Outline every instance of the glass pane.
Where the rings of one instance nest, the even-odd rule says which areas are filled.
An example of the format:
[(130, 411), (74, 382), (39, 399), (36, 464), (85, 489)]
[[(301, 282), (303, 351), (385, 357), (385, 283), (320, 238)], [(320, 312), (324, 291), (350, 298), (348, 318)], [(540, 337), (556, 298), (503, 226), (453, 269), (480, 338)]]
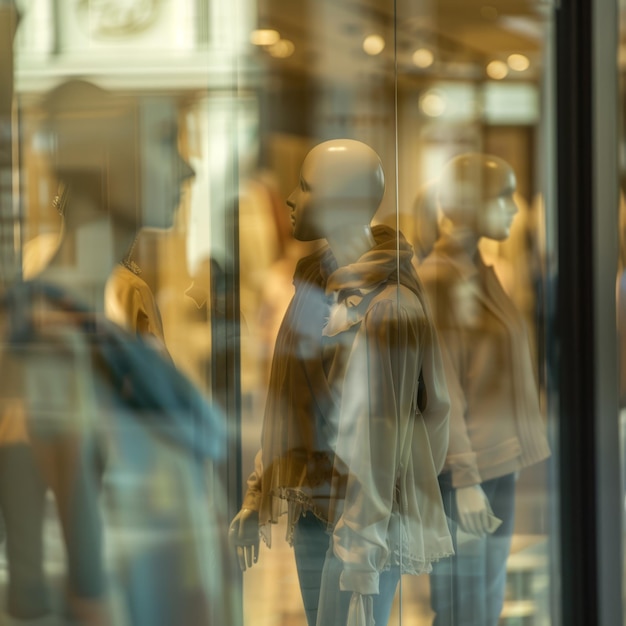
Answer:
[(534, 626), (555, 624), (554, 519), (558, 486), (548, 480), (552, 465), (545, 351), (551, 333), (545, 320), (546, 280), (553, 259), (551, 9), (546, 3), (376, 0), (290, 2), (285, 0), (36, 0), (18, 3), (21, 17), (15, 40), (15, 113), (0, 109), (0, 123), (17, 131), (0, 180), (0, 199), (6, 196), (6, 173), (20, 192), (0, 207), (1, 251), (24, 275), (9, 288), (2, 309), (4, 383), (0, 384), (0, 503), (5, 521), (8, 552), (3, 565), (8, 587), (6, 610), (15, 620), (66, 615), (90, 625), (185, 624), (377, 625)]
[[(456, 504), (480, 510), (459, 532), (458, 559), (441, 559), (432, 576), (410, 575), (412, 554), (401, 548), (403, 575), (399, 586), (381, 587), (373, 602), (376, 623), (430, 624), (438, 610), (438, 624), (552, 624), (555, 587), (551, 587), (555, 488), (548, 480), (545, 296), (546, 265), (551, 261), (553, 232), (547, 229), (555, 210), (550, 197), (550, 85), (548, 79), (552, 14), (548, 7), (529, 2), (488, 4), (460, 2), (300, 3), (295, 13), (290, 3), (259, 2), (258, 28), (290, 42), (257, 49), (262, 103), (260, 121), (260, 164), (274, 174), (279, 194), (274, 214), (285, 220), (294, 197), (294, 239), (281, 227), (285, 243), (275, 246), (264, 273), (258, 250), (270, 236), (241, 212), (242, 386), (244, 400), (242, 420), (244, 477), (252, 473), (234, 529), (257, 539), (257, 509), (263, 517), (258, 561), (244, 568), (244, 623), (322, 624), (329, 611), (341, 623), (337, 607), (354, 600), (354, 588), (333, 579), (336, 558), (323, 554), (333, 545), (347, 581), (354, 566), (364, 575), (368, 570), (367, 511), (351, 520), (358, 537), (349, 556), (342, 549), (343, 517), (332, 521), (315, 505), (315, 496), (334, 499), (337, 493), (322, 484), (337, 465), (300, 467), (291, 483), (284, 474), (293, 469), (285, 451), (295, 446), (285, 413), (291, 411), (322, 429), (325, 397), (328, 381), (336, 385), (336, 400), (366, 412), (385, 390), (385, 380), (372, 375), (356, 391), (338, 383), (341, 368), (332, 370), (329, 344), (316, 323), (286, 307), (301, 302), (304, 286), (296, 263), (311, 251), (298, 228), (299, 183), (308, 191), (311, 148), (328, 139), (357, 139), (370, 145), (380, 156), (386, 176), (386, 193), (373, 221), (400, 230), (417, 253), (413, 263), (422, 278), (443, 347), (443, 366), (452, 398), (450, 445), (439, 481), (444, 500), (433, 497), (420, 531), (434, 531), (442, 504), (457, 522)], [(470, 250), (457, 286), (446, 283), (445, 246), (467, 241), (471, 218), (446, 215), (443, 195), (450, 201), (501, 207), (503, 222), (482, 225), (479, 263)], [(351, 444), (360, 451), (372, 482), (397, 469), (387, 454), (372, 455), (369, 443), (355, 427)], [(341, 499), (348, 508), (360, 497), (365, 504), (375, 488), (363, 479), (360, 489)], [(316, 460), (320, 442), (306, 441), (298, 452)], [(388, 548), (396, 538), (391, 524), (376, 540)], [(400, 532), (412, 532), (414, 517), (400, 514)], [(414, 473), (425, 492), (431, 487), (421, 465)], [(467, 530), (485, 523), (486, 537), (477, 541)], [(431, 456), (436, 467), (441, 450), (430, 432)], [(306, 335), (307, 359), (298, 351), (297, 332)], [(254, 251), (254, 272), (245, 272), (246, 256)], [(460, 154), (470, 156), (456, 168), (449, 162)], [(397, 417), (401, 421), (401, 391), (396, 387)], [(264, 203), (259, 199), (244, 211), (261, 211)], [(336, 535), (321, 536), (319, 520)], [(263, 508), (282, 503), (284, 515)], [(383, 558), (376, 574), (395, 561)], [(363, 429), (371, 434), (372, 423), (365, 416)], [(394, 520), (394, 511), (384, 510), (385, 519)], [(325, 237), (336, 256), (333, 236)], [(313, 489), (311, 473), (322, 482)], [(390, 611), (381, 609), (394, 596)], [(332, 437), (325, 442), (336, 453)]]

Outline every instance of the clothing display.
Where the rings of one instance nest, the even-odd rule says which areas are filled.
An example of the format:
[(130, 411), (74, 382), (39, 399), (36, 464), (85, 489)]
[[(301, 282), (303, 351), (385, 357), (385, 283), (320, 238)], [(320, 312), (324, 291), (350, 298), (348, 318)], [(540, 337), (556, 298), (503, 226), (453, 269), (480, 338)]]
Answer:
[[(390, 567), (401, 566), (403, 573), (419, 574), (430, 570), (432, 562), (451, 553), (452, 547), (437, 482), (447, 448), (449, 402), (438, 348), (422, 291), (411, 263), (412, 250), (403, 237), (384, 225), (371, 229), (377, 245), (352, 265), (338, 268), (328, 246), (299, 261), (294, 278), (296, 292), (282, 323), (276, 343), (262, 434), (262, 453), (254, 473), (250, 476), (243, 507), (258, 510), (262, 536), (270, 544), (270, 524), (275, 523), (281, 513), (288, 512), (288, 540), (292, 542), (295, 525), (304, 513), (319, 518), (331, 534), (334, 553), (341, 561), (340, 589), (366, 595), (379, 593), (379, 575)], [(423, 403), (418, 405), (418, 384), (424, 384)]]
[[(537, 387), (524, 320), (504, 291), (492, 268), (486, 265), (477, 251), (473, 259), (450, 235), (443, 235), (418, 270), (429, 298), (442, 347), (451, 401), (450, 438), (448, 452), (440, 483), (455, 542), (455, 556), (434, 565), (431, 577), (431, 605), (436, 614), (435, 626), (497, 626), (503, 605), (507, 559), (513, 535), (515, 472), (547, 458), (550, 454), (539, 404)], [(480, 537), (463, 533), (457, 523), (456, 490), (480, 484), (492, 513), (503, 522), (495, 532)]]
[(419, 267), (418, 272), (428, 296), (439, 335), (449, 357), (446, 379), (455, 391), (449, 395), (452, 402), (449, 447), (444, 469), (451, 472), (454, 487), (463, 487), (515, 472), (547, 458), (550, 454), (538, 397), (537, 385), (526, 328), (522, 317), (502, 288), (491, 267), (486, 266), (478, 254), (473, 260), (449, 237), (444, 235), (436, 244), (432, 252)]
[(431, 605), (436, 612), (434, 626), (496, 626), (499, 622), (505, 593), (507, 574), (507, 561), (511, 546), (514, 523), (515, 495), (515, 474), (510, 474), (482, 482), (481, 487), (487, 498), (493, 514), (503, 522), (494, 532), (480, 536), (472, 535), (463, 531), (456, 522), (458, 514), (454, 489), (451, 484), (451, 475), (445, 472), (439, 479), (446, 513), (450, 520), (455, 552), (455, 556), (435, 564), (430, 579)]

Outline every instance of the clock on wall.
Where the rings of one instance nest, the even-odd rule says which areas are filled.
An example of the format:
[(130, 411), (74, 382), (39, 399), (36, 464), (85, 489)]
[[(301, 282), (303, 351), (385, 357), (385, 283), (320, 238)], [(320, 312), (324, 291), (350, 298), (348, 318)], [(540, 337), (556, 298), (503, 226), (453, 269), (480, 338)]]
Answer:
[(76, 12), (82, 25), (92, 37), (105, 38), (115, 38), (132, 36), (148, 30), (158, 18), (164, 0), (76, 0)]

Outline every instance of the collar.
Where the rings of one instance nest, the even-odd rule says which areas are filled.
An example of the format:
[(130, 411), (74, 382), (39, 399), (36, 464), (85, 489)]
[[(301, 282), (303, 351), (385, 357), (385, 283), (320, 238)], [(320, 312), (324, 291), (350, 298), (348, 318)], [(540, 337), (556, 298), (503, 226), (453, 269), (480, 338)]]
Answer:
[(486, 264), (479, 250), (478, 249), (472, 258), (467, 252), (454, 238), (446, 233), (439, 238), (434, 247), (435, 254), (445, 257), (462, 280), (467, 281), (475, 280), (492, 272), (494, 267)]

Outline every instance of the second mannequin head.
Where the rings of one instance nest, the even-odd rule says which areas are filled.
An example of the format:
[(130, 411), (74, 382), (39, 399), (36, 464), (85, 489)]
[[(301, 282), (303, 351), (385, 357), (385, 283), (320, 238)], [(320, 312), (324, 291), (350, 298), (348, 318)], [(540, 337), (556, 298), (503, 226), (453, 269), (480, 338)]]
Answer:
[(444, 166), (438, 185), (438, 204), (443, 214), (452, 224), (453, 228), (475, 232), (475, 236), (501, 241), (509, 236), (513, 219), (518, 212), (518, 208), (513, 197), (516, 190), (516, 178), (512, 167), (505, 161), (496, 156), (477, 153), (467, 153), (455, 157)]

